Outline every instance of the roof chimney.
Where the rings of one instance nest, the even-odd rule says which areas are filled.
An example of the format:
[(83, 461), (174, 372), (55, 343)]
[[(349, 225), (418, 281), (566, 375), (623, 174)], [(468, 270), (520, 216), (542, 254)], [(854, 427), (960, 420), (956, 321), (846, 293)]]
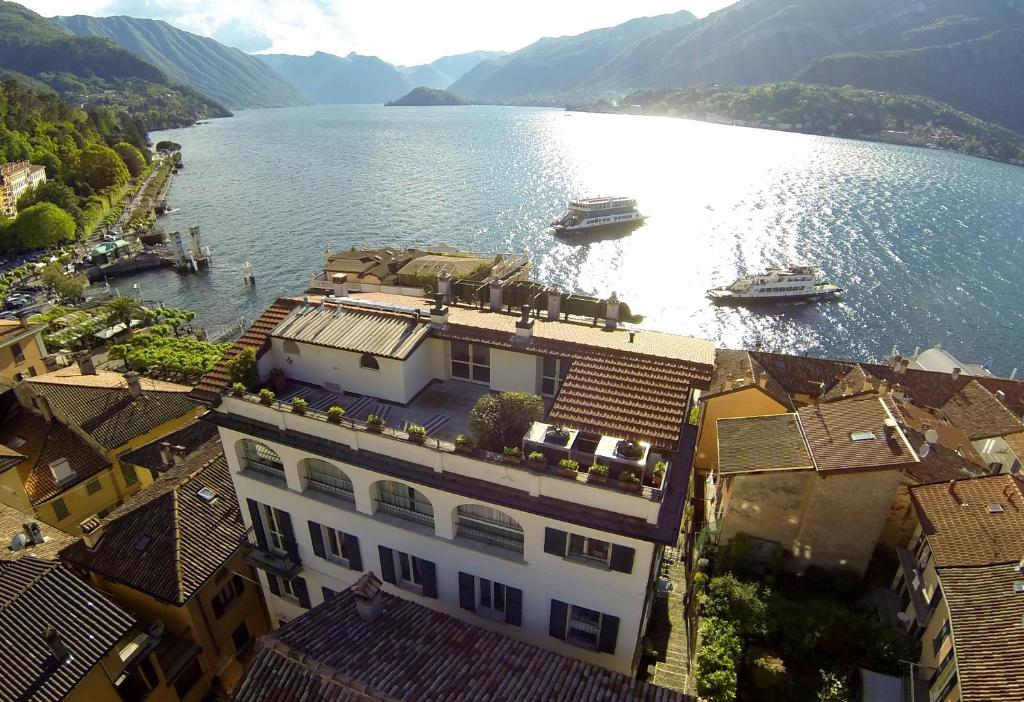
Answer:
[(615, 330), (618, 324), (619, 318), (620, 303), (614, 290), (606, 303), (605, 330)]
[(447, 324), (449, 311), (444, 304), (444, 300), (442, 294), (435, 294), (434, 298), (435, 302), (434, 307), (430, 310), (431, 318), (431, 326), (435, 328), (442, 328)]
[(553, 289), (548, 292), (547, 307), (547, 319), (550, 321), (556, 321), (560, 318), (561, 310), (562, 296), (561, 291), (557, 289)]
[(104, 523), (96, 516), (92, 516), (80, 523), (79, 527), (82, 534), (83, 542), (88, 550), (92, 550), (99, 544), (104, 532)]
[(18, 319), (21, 327), (24, 328), (29, 328), (29, 313), (24, 312), (18, 315)]
[(39, 522), (31, 521), (22, 524), (23, 531), (28, 541), (34, 544), (41, 544), (45, 542), (45, 539), (41, 532)]
[(70, 653), (63, 642), (61, 637), (54, 627), (48, 625), (43, 629), (42, 636), (50, 651), (51, 655), (58, 665), (62, 664), (68, 660)]
[(1006, 393), (1002, 390), (996, 390), (994, 394), (997, 400), (1004, 404), (1005, 404), (1006, 400)]
[(78, 363), (81, 375), (96, 375), (96, 369), (91, 355), (87, 354), (80, 359), (79, 359)]
[(958, 380), (962, 371), (961, 367), (954, 367), (951, 372), (951, 376), (954, 381)]
[(331, 282), (332, 292), (335, 297), (348, 297), (349, 293), (348, 286), (347, 275), (343, 273), (334, 273), (331, 277)]
[(452, 299), (452, 281), (450, 273), (447, 271), (443, 271), (438, 275), (437, 282), (438, 294), (440, 294), (444, 302), (450, 302)]
[(172, 447), (171, 446), (172, 459), (175, 465), (180, 465), (183, 463), (188, 451), (186, 447), (181, 445), (177, 445)]
[(159, 450), (161, 465), (168, 468), (171, 465), (173, 458), (171, 450), (171, 444), (166, 441), (160, 443), (160, 450)]
[(490, 296), (489, 303), (490, 310), (494, 312), (499, 312), (502, 310), (503, 302), (503, 289), (501, 281), (495, 281), (490, 284), (489, 293)]
[(130, 394), (133, 398), (137, 398), (142, 395), (142, 391), (139, 373), (132, 371), (130, 371), (124, 374), (124, 378), (127, 383)]
[(954, 503), (961, 507), (966, 506), (966, 503), (962, 502), (956, 491), (957, 480), (954, 479), (949, 482), (947, 490), (948, 493), (954, 501)]
[(528, 303), (521, 306), (521, 318), (516, 324), (516, 331), (517, 339), (523, 341), (529, 341), (532, 337), (534, 322), (530, 317), (531, 307)]
[(371, 570), (358, 579), (351, 587), (356, 603), (356, 610), (359, 617), (367, 622), (372, 622), (380, 618), (382, 610), (381, 582)]

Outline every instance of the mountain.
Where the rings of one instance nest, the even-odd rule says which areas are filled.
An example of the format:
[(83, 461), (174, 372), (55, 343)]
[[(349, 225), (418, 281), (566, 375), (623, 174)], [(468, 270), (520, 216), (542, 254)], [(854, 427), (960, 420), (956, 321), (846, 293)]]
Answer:
[(385, 106), (456, 106), (469, 104), (466, 100), (448, 91), (421, 86), (414, 89), (404, 96), (396, 100), (388, 102)]
[(444, 89), (454, 81), (431, 64), (409, 67), (402, 67), (399, 69), (409, 80), (414, 85), (427, 87), (437, 89)]
[(351, 53), (344, 58), (318, 51), (311, 56), (297, 56), (281, 54), (262, 55), (258, 57), (319, 104), (379, 104), (403, 95), (415, 86), (408, 76), (394, 66), (376, 57)]
[(690, 13), (684, 11), (673, 14), (634, 19), (611, 28), (597, 29), (575, 36), (544, 38), (520, 50), (499, 58), (484, 61), (449, 86), (452, 91), (471, 99), (493, 101), (541, 100), (545, 97), (569, 93), (589, 80), (596, 70), (625, 50), (646, 38), (664, 31), (689, 25), (697, 19)]
[(89, 105), (107, 106), (139, 118), (147, 130), (188, 125), (199, 119), (231, 115), (225, 108), (189, 87), (176, 84), (157, 68), (107, 39), (96, 37), (77, 37), (69, 34), (49, 20), (13, 2), (0, 2), (0, 69), (8, 75), (19, 74), (47, 85), (66, 100)]
[(178, 29), (163, 21), (122, 16), (99, 18), (77, 15), (53, 18), (54, 22), (75, 35), (105, 37), (149, 62), (173, 79), (190, 86), (217, 101), (233, 108), (274, 107), (304, 104), (310, 101), (267, 65), (256, 58), (237, 49), (225, 46), (212, 39)]
[[(498, 51), (476, 51), (467, 53), (443, 57), (423, 66), (412, 67), (404, 70), (410, 71), (409, 76), (419, 85), (438, 88), (446, 88), (483, 61), (504, 57), (508, 52)], [(435, 77), (436, 84), (427, 81), (430, 77)]]

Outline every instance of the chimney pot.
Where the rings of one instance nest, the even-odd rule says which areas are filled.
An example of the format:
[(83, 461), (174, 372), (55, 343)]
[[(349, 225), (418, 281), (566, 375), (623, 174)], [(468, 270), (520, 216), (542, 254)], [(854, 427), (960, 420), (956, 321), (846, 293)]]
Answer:
[(332, 292), (335, 297), (348, 297), (349, 292), (347, 279), (347, 275), (342, 273), (334, 273), (331, 277), (331, 282)]
[(494, 312), (499, 312), (502, 310), (503, 302), (503, 288), (501, 282), (495, 282), (490, 284), (489, 293), (489, 309)]
[(612, 330), (616, 329), (618, 324), (620, 303), (615, 292), (614, 291), (608, 299), (606, 305), (605, 326), (606, 330)]
[(951, 372), (951, 376), (954, 381), (959, 379), (962, 369), (959, 367), (954, 367)]
[(124, 378), (128, 385), (128, 388), (132, 397), (137, 398), (142, 395), (142, 391), (139, 373), (132, 371), (130, 371), (124, 374)]
[(23, 524), (23, 530), (28, 540), (34, 544), (41, 544), (45, 542), (45, 539), (42, 534), (38, 522), (31, 521)]
[(560, 317), (561, 311), (562, 296), (560, 291), (557, 288), (548, 292), (547, 309), (547, 317), (549, 321), (558, 321)]
[(80, 359), (78, 363), (81, 375), (96, 375), (96, 370), (94, 362), (91, 355), (85, 355)]
[(42, 636), (50, 650), (52, 656), (58, 664), (62, 664), (68, 659), (70, 654), (59, 634), (53, 626), (48, 625), (43, 629)]
[(358, 579), (351, 587), (356, 603), (356, 610), (359, 617), (365, 621), (372, 622), (380, 618), (382, 610), (381, 582), (372, 571)]

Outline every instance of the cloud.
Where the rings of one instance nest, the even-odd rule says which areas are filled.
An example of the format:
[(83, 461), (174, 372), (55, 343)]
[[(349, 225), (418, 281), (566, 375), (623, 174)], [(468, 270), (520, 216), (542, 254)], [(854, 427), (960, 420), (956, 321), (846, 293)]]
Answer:
[(270, 49), (275, 42), (260, 28), (247, 19), (241, 18), (230, 18), (217, 26), (213, 32), (212, 37), (225, 45), (235, 47), (243, 51), (252, 53)]

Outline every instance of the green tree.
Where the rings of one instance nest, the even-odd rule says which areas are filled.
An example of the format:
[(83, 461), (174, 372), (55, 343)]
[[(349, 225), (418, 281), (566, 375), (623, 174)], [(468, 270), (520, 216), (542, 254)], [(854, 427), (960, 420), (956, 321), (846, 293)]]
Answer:
[(157, 151), (162, 151), (173, 152), (180, 151), (181, 145), (172, 141), (168, 140), (164, 140), (157, 143), (155, 147)]
[(531, 423), (542, 419), (544, 410), (543, 401), (539, 396), (521, 392), (502, 392), (495, 394), (488, 394), (481, 396), (470, 412), (470, 427), (477, 441), (477, 445), (493, 451), (500, 451), (505, 447), (519, 446)]
[(229, 361), (228, 365), (230, 377), (232, 384), (237, 383), (242, 383), (249, 390), (254, 390), (259, 384), (256, 353), (253, 348), (245, 348)]
[(93, 191), (97, 191), (124, 184), (129, 180), (130, 175), (127, 167), (115, 151), (100, 144), (89, 144), (79, 153), (77, 166), (74, 172), (74, 179), (80, 182), (87, 183)]
[(112, 325), (123, 324), (130, 326), (131, 321), (135, 319), (142, 319), (144, 315), (142, 304), (137, 298), (122, 296), (111, 298), (105, 305), (108, 323)]
[(89, 284), (84, 275), (67, 275), (61, 265), (56, 262), (51, 262), (44, 267), (40, 273), (40, 277), (43, 283), (55, 291), (63, 298), (69, 300), (79, 300), (83, 298), (85, 289)]
[(114, 145), (113, 149), (125, 164), (131, 177), (137, 177), (144, 171), (146, 164), (146, 160), (142, 152), (132, 144), (122, 141)]
[(744, 583), (730, 575), (712, 578), (703, 597), (703, 611), (705, 616), (713, 617), (733, 623), (739, 632), (745, 636), (763, 636), (766, 632), (766, 606), (761, 597), (761, 591), (757, 583)]
[(696, 685), (699, 695), (710, 702), (731, 702), (736, 699), (737, 687), (737, 671), (742, 655), (742, 641), (734, 626), (729, 622), (710, 617), (703, 619), (700, 625), (701, 647), (697, 655)]
[(73, 238), (76, 230), (76, 223), (69, 214), (52, 203), (44, 202), (30, 207), (22, 212), (7, 229), (5, 238), (8, 249), (23, 250), (31, 250), (49, 247)]
[(852, 696), (848, 685), (846, 679), (838, 674), (824, 670), (820, 671), (822, 680), (820, 688), (817, 695), (817, 702), (852, 702)]
[(42, 202), (49, 202), (61, 208), (75, 220), (76, 226), (81, 226), (83, 213), (79, 205), (78, 197), (70, 187), (60, 181), (49, 180), (23, 195), (18, 202), (18, 209), (23, 210)]

